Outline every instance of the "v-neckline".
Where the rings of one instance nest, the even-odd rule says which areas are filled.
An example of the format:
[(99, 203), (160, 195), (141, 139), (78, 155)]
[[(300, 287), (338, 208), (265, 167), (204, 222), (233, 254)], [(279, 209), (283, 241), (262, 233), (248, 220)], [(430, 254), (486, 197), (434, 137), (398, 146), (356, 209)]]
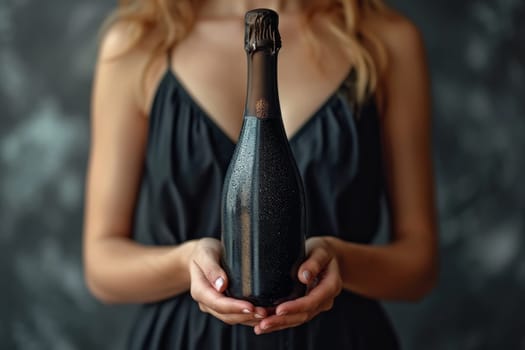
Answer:
[[(192, 106), (196, 109), (198, 113), (208, 125), (214, 129), (231, 145), (236, 146), (239, 140), (233, 140), (211, 116), (207, 111), (193, 96), (186, 87), (183, 82), (173, 70), (168, 68), (166, 73), (175, 83), (179, 90), (186, 98)], [(287, 138), (290, 144), (294, 143), (323, 112), (327, 108), (331, 105), (333, 100), (337, 98), (339, 92), (353, 73), (353, 68), (351, 67), (333, 92), (325, 98), (325, 100), (315, 110), (292, 135)]]

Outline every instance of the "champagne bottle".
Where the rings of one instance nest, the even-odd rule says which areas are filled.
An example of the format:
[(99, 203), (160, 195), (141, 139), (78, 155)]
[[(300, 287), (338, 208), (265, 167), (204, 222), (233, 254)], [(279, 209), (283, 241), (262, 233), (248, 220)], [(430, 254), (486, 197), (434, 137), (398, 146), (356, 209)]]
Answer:
[(284, 129), (280, 108), (277, 85), (277, 56), (281, 43), (278, 27), (278, 14), (266, 8), (248, 11), (245, 17), (245, 49), (248, 61), (248, 73), (247, 94), (243, 121), (240, 136), (226, 174), (222, 195), (222, 233), (223, 253), (222, 262), (229, 279), (227, 294), (235, 298), (247, 300), (258, 306), (272, 306), (305, 294), (305, 287), (297, 278), (297, 271), (305, 256), (306, 213), (303, 184)]

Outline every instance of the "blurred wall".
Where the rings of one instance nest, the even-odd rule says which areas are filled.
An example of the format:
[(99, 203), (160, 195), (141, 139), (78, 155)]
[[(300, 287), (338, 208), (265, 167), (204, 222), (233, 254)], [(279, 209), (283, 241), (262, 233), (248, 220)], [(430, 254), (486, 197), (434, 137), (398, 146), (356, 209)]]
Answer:
[[(439, 1), (396, 0), (389, 3), (413, 19), (420, 26), (426, 41), (433, 80), (434, 102), (434, 141), (440, 217), (442, 271), (439, 287), (424, 301), (418, 304), (388, 303), (387, 307), (400, 334), (405, 349), (525, 349), (525, 190), (519, 181), (524, 175), (525, 135), (525, 2), (519, 0)], [(0, 250), (0, 349), (121, 349), (134, 307), (104, 307), (90, 296), (84, 285), (80, 260), (83, 190), (89, 138), (89, 101), (92, 71), (96, 53), (97, 29), (112, 4), (101, 0), (82, 1), (50, 0), (1, 0), (0, 5)]]

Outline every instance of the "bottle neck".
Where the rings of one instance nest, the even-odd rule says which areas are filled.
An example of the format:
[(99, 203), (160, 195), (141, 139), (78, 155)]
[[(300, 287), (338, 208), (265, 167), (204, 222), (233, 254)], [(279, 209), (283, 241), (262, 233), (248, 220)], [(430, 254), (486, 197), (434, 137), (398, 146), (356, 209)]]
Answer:
[(247, 93), (244, 116), (254, 116), (260, 118), (281, 118), (280, 106), (279, 101), (277, 85), (277, 52), (272, 52), (269, 50), (258, 50), (247, 54), (248, 62), (248, 80)]

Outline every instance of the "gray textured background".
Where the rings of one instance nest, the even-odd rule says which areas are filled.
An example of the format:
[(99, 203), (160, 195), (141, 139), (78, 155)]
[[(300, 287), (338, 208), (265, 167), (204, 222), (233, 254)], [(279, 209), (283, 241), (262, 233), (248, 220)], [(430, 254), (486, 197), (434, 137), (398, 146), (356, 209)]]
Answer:
[[(524, 176), (525, 124), (525, 27), (525, 2), (521, 0), (437, 1), (397, 0), (390, 3), (408, 15), (422, 28), (427, 44), (433, 79), (435, 120), (434, 139), (441, 229), (442, 269), (440, 284), (433, 294), (420, 304), (389, 304), (388, 308), (406, 349), (525, 349), (525, 236), (525, 188), (520, 181)], [(103, 307), (89, 295), (83, 282), (80, 260), (83, 186), (88, 146), (89, 128), (88, 110), (92, 71), (95, 58), (97, 29), (111, 5), (107, 1), (25, 0), (0, 0), (0, 349), (118, 349), (128, 328), (132, 307)]]

